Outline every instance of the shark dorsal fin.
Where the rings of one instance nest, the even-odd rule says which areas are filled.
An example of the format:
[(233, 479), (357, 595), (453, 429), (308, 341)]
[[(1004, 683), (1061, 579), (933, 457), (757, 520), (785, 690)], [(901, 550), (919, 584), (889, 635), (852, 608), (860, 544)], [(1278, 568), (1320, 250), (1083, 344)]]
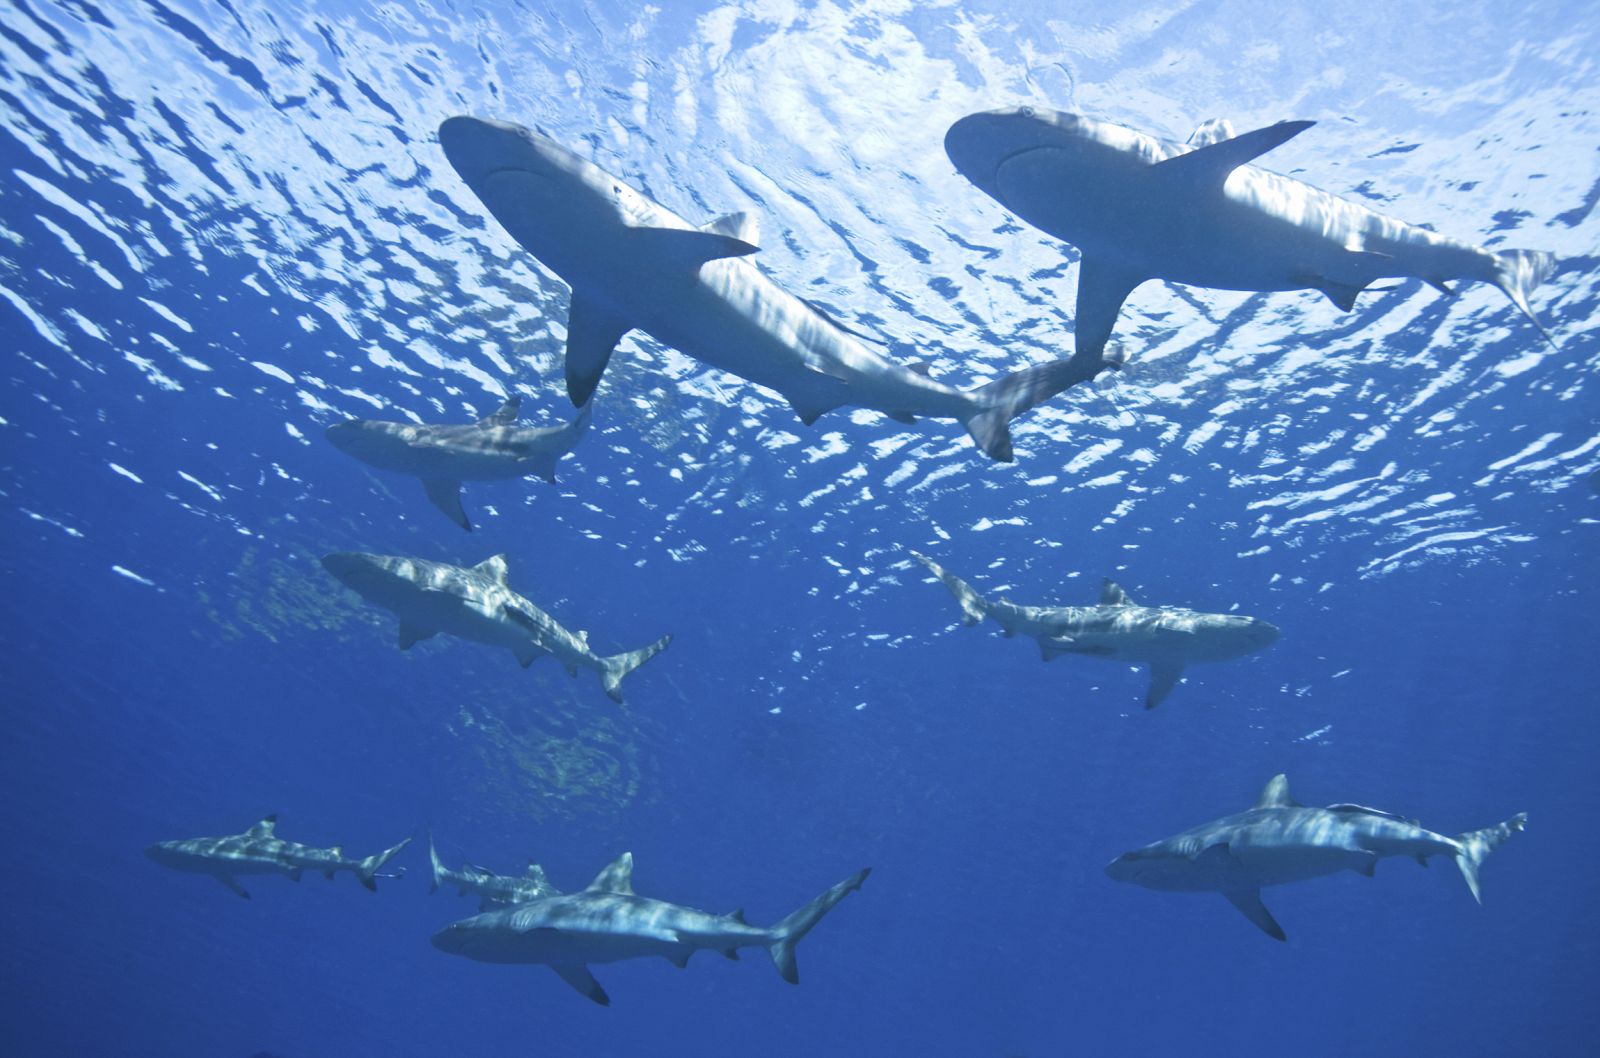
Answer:
[(541, 865), (533, 861), (529, 861), (524, 877), (540, 884), (548, 884), (548, 879), (544, 870)]
[(333, 857), (339, 858), (343, 858), (343, 850), (342, 845), (333, 845), (329, 851)]
[(505, 584), (508, 570), (506, 554), (498, 554), (475, 565), (473, 571), (482, 574), (499, 583)]
[(1114, 581), (1109, 578), (1103, 579), (1100, 604), (1110, 606), (1130, 606), (1135, 605), (1124, 589)]
[(247, 833), (250, 837), (259, 838), (273, 837), (277, 817), (275, 812), (266, 816), (250, 828)]
[(743, 925), (748, 925), (743, 908), (738, 908), (724, 917), (728, 920)]
[(632, 895), (631, 878), (633, 860), (631, 852), (625, 852), (600, 872), (587, 888), (590, 891), (626, 894)]
[(701, 230), (709, 233), (727, 236), (755, 246), (760, 246), (759, 221), (753, 215), (742, 211), (725, 214), (714, 219), (701, 226)]
[(1198, 148), (1233, 138), (1235, 134), (1234, 128), (1226, 118), (1214, 118), (1203, 122), (1195, 129), (1186, 142), (1190, 145)]
[(511, 396), (504, 401), (496, 411), (478, 420), (477, 425), (487, 427), (512, 425), (517, 420), (521, 402), (521, 398), (517, 396)]
[(1254, 807), (1259, 808), (1286, 807), (1301, 807), (1298, 803), (1291, 798), (1286, 774), (1279, 774), (1271, 779), (1263, 789)]

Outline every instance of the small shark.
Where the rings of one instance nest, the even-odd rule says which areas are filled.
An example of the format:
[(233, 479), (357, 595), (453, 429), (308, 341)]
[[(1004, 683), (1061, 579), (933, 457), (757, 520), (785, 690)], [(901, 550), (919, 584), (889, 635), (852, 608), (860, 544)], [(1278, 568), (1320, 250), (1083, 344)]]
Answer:
[(1253, 809), (1208, 823), (1117, 858), (1105, 870), (1111, 878), (1157, 890), (1219, 892), (1263, 932), (1283, 942), (1287, 936), (1260, 900), (1260, 888), (1351, 870), (1372, 877), (1379, 858), (1407, 855), (1427, 867), (1427, 857), (1441, 854), (1453, 856), (1474, 898), (1481, 904), (1478, 870), (1489, 853), (1526, 825), (1526, 813), (1520, 813), (1505, 822), (1451, 838), (1422, 828), (1415, 820), (1354, 804), (1335, 804), (1322, 809), (1302, 806), (1290, 797), (1285, 774), (1270, 779)]
[(1073, 114), (1024, 107), (973, 114), (956, 121), (945, 137), (946, 154), (966, 178), (1022, 220), (1081, 249), (1075, 325), (1076, 356), (1094, 359), (1105, 347), (1125, 298), (1151, 278), (1205, 287), (1250, 291), (1317, 290), (1348, 312), (1359, 294), (1380, 278), (1418, 277), (1453, 298), (1452, 280), (1482, 281), (1499, 287), (1554, 346), (1528, 304), (1528, 295), (1555, 270), (1553, 255), (1529, 250), (1492, 251), (1438, 235), (1248, 163), (1315, 124), (1309, 121), (1287, 121), (1239, 135), (1221, 118), (1205, 122), (1182, 144)]
[(516, 426), (520, 397), (511, 397), (492, 413), (472, 424), (417, 424), (371, 420), (350, 420), (329, 426), (324, 436), (340, 450), (376, 468), (420, 478), (430, 501), (459, 526), (469, 531), (473, 528), (462, 506), (460, 494), (462, 480), (507, 480), (535, 474), (554, 484), (557, 461), (577, 445), (590, 427), (591, 408), (583, 407), (572, 423), (558, 427), (533, 428)]
[(278, 838), (275, 833), (276, 814), (267, 816), (243, 833), (224, 837), (187, 839), (163, 842), (145, 849), (146, 855), (159, 864), (178, 870), (209, 875), (242, 898), (251, 896), (236, 879), (237, 875), (284, 874), (298, 883), (304, 870), (321, 871), (329, 880), (339, 871), (353, 871), (366, 888), (376, 891), (376, 877), (399, 877), (403, 872), (392, 875), (378, 875), (378, 871), (410, 842), (410, 837), (380, 853), (360, 859), (346, 858), (338, 845), (328, 849), (315, 848)]
[(586, 631), (572, 632), (507, 585), (507, 558), (500, 554), (468, 568), (414, 558), (347, 552), (326, 555), (321, 562), (328, 572), (369, 601), (395, 612), (400, 617), (399, 648), (405, 651), (417, 642), (442, 632), (479, 643), (510, 649), (525, 668), (544, 655), (552, 655), (575, 677), (580, 666), (596, 670), (607, 695), (618, 704), (622, 703), (621, 680), (670, 644), (670, 634), (640, 649), (604, 657), (590, 650)]
[(579, 992), (602, 1006), (611, 1001), (588, 968), (589, 964), (660, 955), (681, 968), (697, 950), (714, 950), (734, 960), (740, 947), (765, 947), (784, 981), (799, 983), (794, 948), (827, 912), (863, 883), (871, 869), (862, 869), (768, 929), (749, 926), (740, 910), (720, 916), (636, 895), (631, 887), (632, 855), (625, 852), (581, 892), (544, 898), (459, 921), (433, 935), (435, 948), (482, 962), (547, 965)]
[(1008, 421), (1094, 374), (1068, 359), (1026, 368), (970, 391), (960, 391), (930, 379), (924, 366), (895, 363), (870, 348), (873, 340), (846, 327), (809, 302), (784, 291), (759, 269), (738, 258), (757, 252), (757, 222), (736, 212), (697, 227), (569, 150), (526, 128), (460, 115), (441, 124), (439, 139), (452, 166), (513, 239), (572, 287), (565, 367), (569, 397), (579, 407), (590, 401), (616, 345), (629, 330), (640, 329), (667, 346), (781, 394), (807, 426), (828, 411), (848, 405), (874, 409), (907, 423), (919, 415), (960, 420), (983, 452), (1000, 462), (1014, 459)]
[(563, 895), (549, 881), (542, 867), (530, 860), (525, 874), (520, 877), (498, 875), (478, 865), (466, 864), (458, 872), (445, 867), (438, 857), (430, 832), (429, 839), (429, 852), (432, 875), (429, 892), (435, 892), (443, 885), (455, 885), (463, 897), (470, 891), (479, 894), (479, 911), (515, 905), (550, 896)]
[(917, 551), (911, 551), (946, 587), (960, 604), (965, 625), (978, 625), (987, 616), (1001, 625), (1007, 637), (1022, 634), (1037, 639), (1044, 662), (1070, 654), (1150, 664), (1151, 680), (1144, 708), (1159, 706), (1179, 680), (1187, 664), (1235, 659), (1265, 648), (1278, 639), (1279, 629), (1264, 620), (1236, 615), (1203, 613), (1176, 607), (1146, 607), (1135, 604), (1119, 585), (1105, 578), (1099, 605), (1084, 607), (1038, 607), (1013, 604), (1004, 597), (991, 601), (978, 594), (970, 585)]

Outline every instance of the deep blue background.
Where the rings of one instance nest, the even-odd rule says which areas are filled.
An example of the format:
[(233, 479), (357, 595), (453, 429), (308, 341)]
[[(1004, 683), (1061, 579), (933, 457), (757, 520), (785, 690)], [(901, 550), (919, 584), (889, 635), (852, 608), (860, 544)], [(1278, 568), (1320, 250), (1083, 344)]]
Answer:
[[(350, 386), (426, 420), (464, 420), (496, 396), (457, 369), (348, 372), (375, 344), (401, 351), (410, 317), (438, 319), (445, 351), (524, 393), (531, 422), (567, 416), (548, 336), (505, 376), (455, 326), (501, 327), (463, 282), (372, 314), (360, 342), (298, 317), (357, 284), (355, 265), (291, 275), (322, 243), (277, 232), (261, 254), (238, 252), (238, 221), (273, 219), (220, 193), (212, 214), (186, 217), (181, 175), (135, 180), (53, 177), (41, 157), (144, 119), (151, 104), (121, 101), (106, 21), (166, 35), (244, 96), (271, 77), (234, 55), (259, 9), (10, 5), (2, 11), (9, 66), (0, 162), (6, 242), (0, 308), (4, 514), (0, 878), (0, 1052), (21, 1055), (841, 1054), (1589, 1054), (1600, 1031), (1590, 980), (1597, 953), (1597, 588), (1595, 465), (1594, 259), (1568, 251), (1563, 292), (1540, 297), (1564, 344), (1536, 371), (1500, 382), (1490, 366), (1526, 354), (1536, 337), (1496, 299), (1466, 326), (1411, 286), (1356, 317), (1315, 317), (1307, 343), (1357, 342), (1399, 311), (1380, 349), (1297, 369), (1326, 412), (1277, 422), (1270, 453), (1248, 437), (1284, 407), (1256, 393), (1224, 413), (1215, 389), (1141, 403), (1153, 383), (1246, 384), (1298, 345), (1267, 346), (1247, 365), (1206, 361), (1215, 324), (1185, 325), (1182, 352), (1115, 382), (1069, 439), (1019, 431), (1018, 467), (983, 466), (948, 422), (920, 429), (936, 447), (868, 457), (891, 423), (828, 418), (855, 466), (771, 443), (771, 430), (802, 432), (785, 411), (721, 375), (691, 400), (620, 352), (591, 434), (555, 489), (536, 481), (467, 488), (480, 530), (468, 538), (426, 505), (415, 483), (369, 474), (316, 437), (319, 424), (374, 410)], [(570, 889), (631, 848), (639, 892), (770, 923), (862, 865), (875, 873), (799, 947), (802, 987), (785, 986), (760, 955), (597, 967), (614, 1005), (594, 1008), (544, 969), (484, 966), (434, 952), (427, 936), (475, 904), (425, 887), (424, 829), (431, 825), (446, 857), (513, 871), (531, 856)], [(1266, 893), (1290, 941), (1274, 945), (1217, 897), (1152, 893), (1106, 880), (1101, 866), (1122, 851), (1244, 806), (1281, 770), (1305, 803), (1371, 803), (1451, 834), (1529, 812), (1529, 831), (1489, 859), (1479, 909), (1450, 863), (1384, 862), (1374, 880), (1344, 875)], [(350, 547), (470, 563), (507, 552), (512, 584), (611, 651), (673, 632), (674, 646), (631, 678), (619, 711), (593, 680), (451, 640), (397, 652), (392, 622), (326, 582), (315, 556)], [(908, 546), (1019, 602), (1088, 603), (1110, 573), (1139, 601), (1254, 613), (1280, 625), (1282, 641), (1248, 661), (1195, 669), (1159, 711), (1141, 710), (1145, 674), (1083, 658), (1040, 664), (1032, 643), (956, 626), (954, 602), (905, 560)], [(235, 832), (275, 810), (282, 836), (363, 854), (415, 835), (403, 881), (247, 879), (248, 904), (205, 879), (162, 871), (140, 854), (154, 840)], [(1379, 506), (1337, 505), (1256, 557), (1251, 525), (1336, 456), (1350, 481), (1419, 478)], [(410, 150), (425, 172), (394, 176), (505, 256), (421, 122)], [(120, 353), (164, 358), (138, 297), (184, 306), (168, 340), (212, 366), (164, 389)], [(352, 192), (349, 216), (392, 245), (455, 247), (453, 230)], [(125, 239), (199, 243), (131, 270), (112, 241), (16, 172), (96, 203)], [(1398, 511), (1442, 491), (1440, 530), (1466, 533), (1379, 569)], [(1459, 412), (1460, 433), (1431, 437), (1373, 394), (1405, 404), (1470, 347), (1483, 356), (1422, 410)], [(1592, 201), (1550, 195), (1517, 244), (1593, 239)], [(1063, 463), (1108, 436), (1154, 453), (1121, 480), (1089, 486)], [(629, 8), (504, 10), (575, 34), (617, 32)], [(281, 29), (290, 42), (362, 39), (362, 13), (296, 13)], [(376, 50), (329, 73), (350, 105), (385, 96), (360, 71), (394, 62)], [(1554, 465), (1496, 479), (1485, 467), (1549, 431)], [(1362, 414), (1396, 425), (1386, 441), (1304, 455)], [(247, 118), (264, 104), (173, 90), (170, 106)], [(857, 313), (882, 311), (844, 259), (831, 296)], [(580, 758), (616, 764), (614, 779), (552, 782), (548, 768)], [(1285, 295), (1219, 308), (1234, 332), (1279, 312)], [(298, 402), (250, 361), (279, 365), (338, 410)], [(514, 63), (494, 47), (451, 53), (472, 78)], [(290, 125), (339, 108), (261, 91)], [(89, 86), (84, 103), (63, 104), (29, 63)], [(920, 282), (871, 260), (859, 267), (914, 303)], [(905, 458), (961, 468), (937, 487), (901, 475)], [(508, 116), (555, 123), (563, 108), (522, 99)], [(624, 78), (581, 93), (627, 113)], [(1213, 417), (1231, 424), (1216, 447), (1183, 443)], [(560, 318), (560, 285), (546, 281), (532, 314)], [(1179, 324), (1129, 316), (1128, 331), (1171, 338)], [(27, 119), (54, 104), (78, 114), (69, 126)], [(942, 41), (957, 13), (910, 26)], [(1259, 481), (1282, 456), (1308, 476)], [(1122, 491), (1139, 502), (1135, 516), (1107, 516)], [(440, 21), (488, 19), (481, 9), (448, 9)], [(244, 284), (283, 266), (264, 296)], [(979, 210), (976, 192), (939, 209)], [(385, 258), (379, 276), (416, 278)]]

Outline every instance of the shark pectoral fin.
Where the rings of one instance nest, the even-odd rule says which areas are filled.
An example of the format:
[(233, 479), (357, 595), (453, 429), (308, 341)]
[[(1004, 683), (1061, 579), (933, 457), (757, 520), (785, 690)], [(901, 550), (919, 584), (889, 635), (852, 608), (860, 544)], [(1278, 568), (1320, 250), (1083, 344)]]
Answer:
[(696, 230), (654, 227), (633, 228), (628, 237), (639, 254), (652, 258), (657, 263), (666, 267), (693, 270), (710, 261), (724, 258), (744, 256), (758, 252), (759, 248), (740, 238), (716, 232)]
[(211, 875), (224, 886), (242, 898), (251, 899), (250, 895), (238, 881), (231, 875), (221, 874)]
[(512, 650), (522, 668), (527, 668), (546, 653), (542, 648), (530, 643), (518, 646)]
[(1285, 121), (1201, 146), (1190, 152), (1167, 159), (1155, 165), (1153, 171), (1164, 178), (1185, 181), (1204, 190), (1219, 192), (1233, 170), (1268, 152), (1313, 125), (1314, 121)]
[(1182, 676), (1183, 666), (1175, 662), (1152, 662), (1151, 667), (1151, 680), (1146, 699), (1145, 708), (1152, 709), (1161, 704)]
[(398, 637), (398, 645), (400, 650), (407, 650), (417, 642), (428, 639), (436, 634), (435, 630), (422, 627), (402, 619), (399, 626)]
[(569, 310), (565, 373), (569, 398), (575, 406), (582, 407), (588, 404), (617, 344), (632, 326), (618, 319), (607, 309), (585, 297), (574, 288)]
[(760, 239), (758, 218), (744, 211), (725, 214), (714, 219), (701, 226), (701, 231), (733, 238), (753, 246), (759, 246)]
[(917, 421), (914, 414), (907, 412), (885, 412), (888, 418), (897, 422), (909, 425), (915, 424)]
[(1070, 652), (1072, 641), (1069, 637), (1057, 637), (1053, 638), (1040, 638), (1038, 642), (1042, 661), (1047, 662), (1051, 661), (1065, 653)]
[(676, 949), (663, 953), (665, 958), (675, 966), (681, 969), (686, 969), (690, 958), (695, 949), (686, 946), (682, 949)]
[(1369, 855), (1368, 859), (1351, 868), (1366, 877), (1375, 877), (1375, 870), (1378, 859), (1377, 855)]
[(1074, 361), (1086, 360), (1096, 366), (1107, 366), (1103, 355), (1123, 303), (1133, 290), (1149, 277), (1105, 261), (1085, 256), (1080, 263), (1074, 324)]
[(1257, 927), (1276, 940), (1285, 941), (1287, 936), (1261, 901), (1259, 889), (1251, 890), (1231, 890), (1223, 893), (1226, 899)]
[(550, 484), (556, 484), (556, 470), (558, 457), (554, 454), (541, 454), (531, 461), (533, 472), (537, 474)]
[(609, 997), (586, 966), (579, 964), (571, 965), (551, 965), (552, 970), (572, 987), (592, 1001), (603, 1006), (608, 1006), (610, 1002)]
[(460, 495), (461, 484), (459, 480), (443, 479), (424, 479), (423, 484), (429, 500), (451, 520), (465, 530), (471, 531), (472, 526), (462, 507)]
[(498, 426), (508, 426), (516, 423), (522, 399), (518, 396), (513, 396), (506, 399), (497, 410), (478, 420), (477, 425), (485, 427)]
[(720, 953), (727, 959), (734, 961), (739, 961), (740, 957), (736, 948), (729, 948), (721, 951)]

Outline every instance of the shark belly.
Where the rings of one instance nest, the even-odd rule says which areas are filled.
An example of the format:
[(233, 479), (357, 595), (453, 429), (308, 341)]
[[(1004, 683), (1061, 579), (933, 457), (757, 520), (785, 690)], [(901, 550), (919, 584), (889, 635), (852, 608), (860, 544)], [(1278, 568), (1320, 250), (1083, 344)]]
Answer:
[[(1240, 878), (1254, 888), (1284, 884), (1361, 868), (1372, 863), (1374, 854), (1357, 848), (1313, 843), (1297, 844), (1254, 845), (1237, 842), (1230, 847), (1230, 852), (1241, 868)], [(1218, 886), (1225, 889), (1238, 886)]]

